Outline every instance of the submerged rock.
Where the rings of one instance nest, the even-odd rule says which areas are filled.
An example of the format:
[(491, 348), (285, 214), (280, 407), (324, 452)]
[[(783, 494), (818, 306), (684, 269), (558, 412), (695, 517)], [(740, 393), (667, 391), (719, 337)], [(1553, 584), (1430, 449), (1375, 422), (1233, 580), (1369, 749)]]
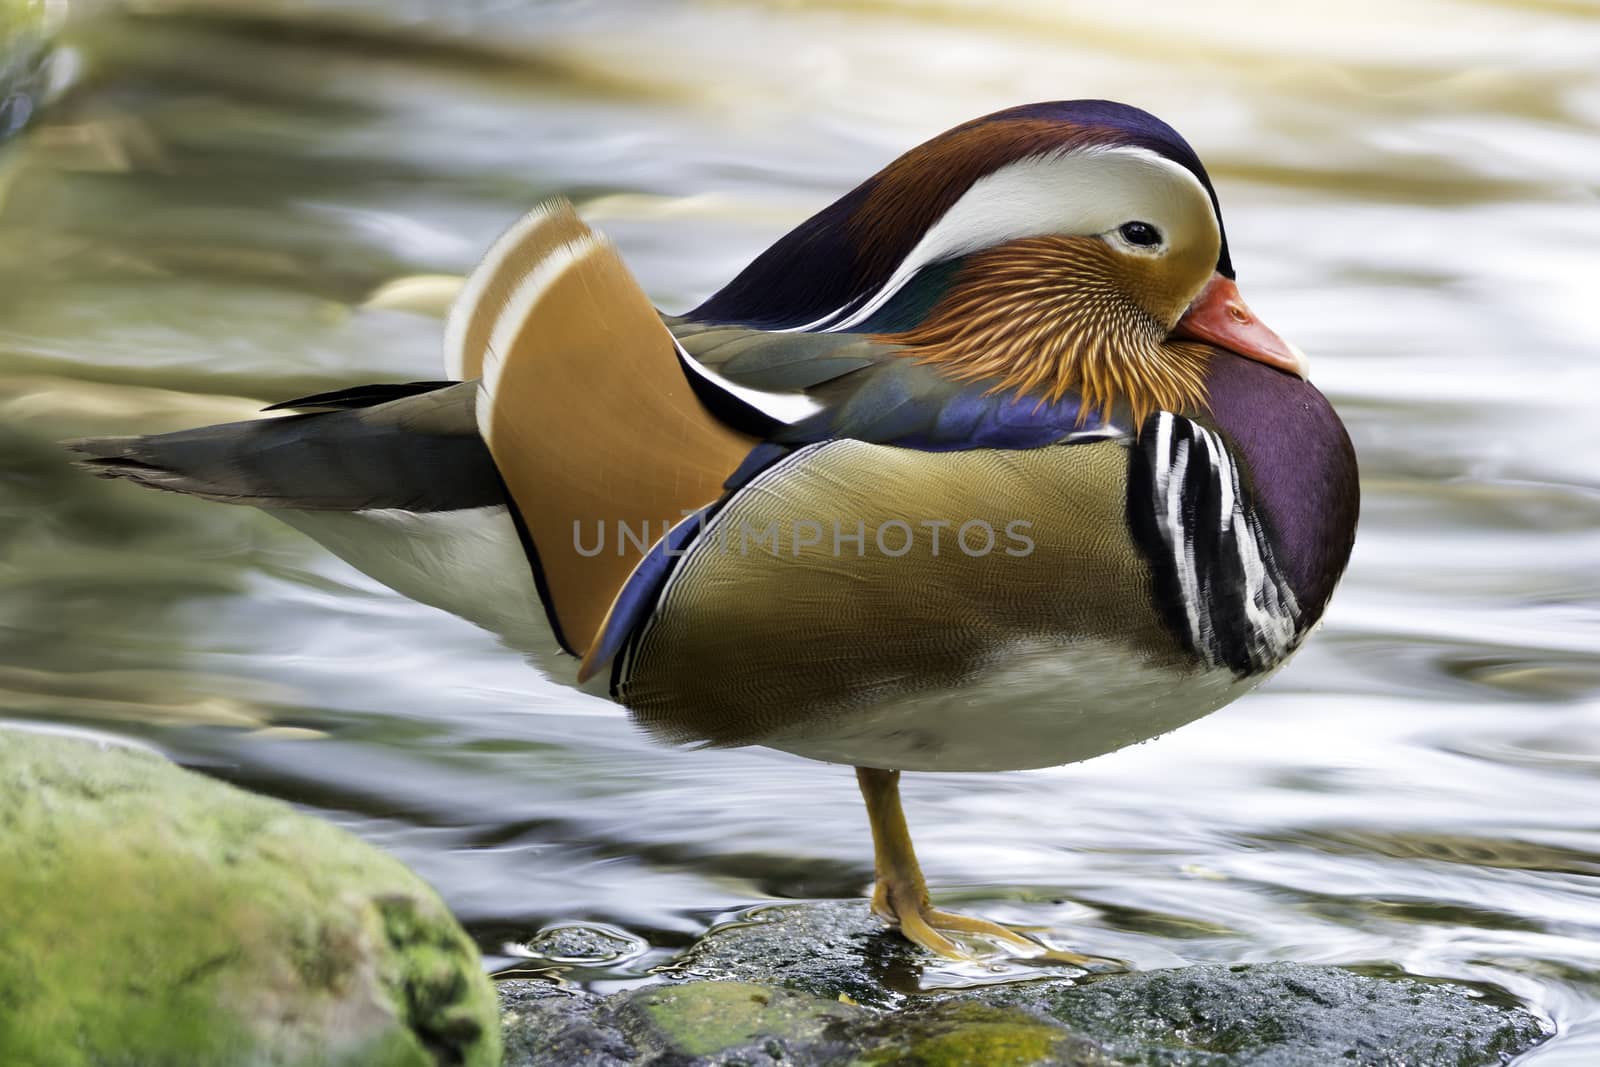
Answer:
[(1022, 1067), (1319, 1067), (1335, 1063), (1353, 1067), (1471, 1067), (1501, 1064), (1546, 1036), (1535, 1016), (1463, 986), (1299, 964), (1220, 965), (1070, 978), (1050, 977), (944, 994), (915, 991), (919, 952), (883, 929), (860, 902), (769, 907), (712, 931), (663, 972), (666, 982), (603, 997), (532, 980), (501, 983), (508, 1067), (631, 1067), (645, 1064), (678, 1067), (870, 1067), (874, 1065)]
[(397, 861), (323, 821), (178, 768), (148, 751), (0, 728), (0, 1043), (0, 1063), (73, 1067), (106, 1064), (262, 1065), (487, 1066), (500, 1061), (495, 996), (474, 946), (432, 890)]

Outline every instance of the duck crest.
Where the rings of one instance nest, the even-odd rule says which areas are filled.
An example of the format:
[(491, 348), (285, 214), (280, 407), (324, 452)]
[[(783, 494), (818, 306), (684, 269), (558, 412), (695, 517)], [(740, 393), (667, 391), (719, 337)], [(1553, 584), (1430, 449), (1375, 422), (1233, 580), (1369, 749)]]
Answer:
[[(909, 151), (773, 244), (727, 285), (688, 314), (690, 318), (709, 323), (739, 324), (768, 329), (815, 329), (861, 306), (892, 277), (924, 236), (983, 178), (1017, 162), (1109, 146), (1144, 149), (1177, 163), (1195, 175), (1211, 198), (1220, 230), (1221, 216), (1211, 182), (1193, 149), (1174, 129), (1141, 109), (1109, 101), (1079, 100), (1038, 103), (1007, 109), (964, 123)], [(1229, 278), (1234, 275), (1224, 233), (1217, 269)]]
[(1081, 419), (1094, 412), (1107, 419), (1118, 402), (1126, 403), (1137, 427), (1155, 410), (1190, 411), (1205, 407), (1206, 346), (1166, 341), (1167, 329), (1130, 298), (1115, 276), (1112, 256), (1101, 241), (1078, 238), (1038, 237), (1018, 240), (968, 257), (924, 318), (903, 331), (876, 335), (877, 340), (896, 345), (902, 355), (932, 366), (953, 380), (992, 383), (990, 393), (1012, 391), (1053, 403), (1074, 390), (1082, 398)]

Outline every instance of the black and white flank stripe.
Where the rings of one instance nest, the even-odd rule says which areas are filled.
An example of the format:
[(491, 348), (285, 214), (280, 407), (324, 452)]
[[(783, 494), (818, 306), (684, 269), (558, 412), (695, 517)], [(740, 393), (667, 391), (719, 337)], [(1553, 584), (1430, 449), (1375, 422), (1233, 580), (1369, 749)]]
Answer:
[(1241, 480), (1238, 465), (1218, 434), (1187, 418), (1160, 411), (1148, 419), (1131, 456), (1128, 521), (1153, 570), (1155, 600), (1167, 625), (1186, 649), (1212, 668), (1226, 668), (1241, 677), (1272, 669), (1288, 657), (1301, 637), (1299, 608), (1289, 583), (1274, 559), (1270, 537)]

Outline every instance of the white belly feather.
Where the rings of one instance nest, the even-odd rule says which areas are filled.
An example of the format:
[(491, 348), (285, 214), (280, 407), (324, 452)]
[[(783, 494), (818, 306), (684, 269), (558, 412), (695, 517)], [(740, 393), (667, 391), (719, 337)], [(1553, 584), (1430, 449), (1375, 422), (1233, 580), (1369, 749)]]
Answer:
[(1057, 645), (1009, 652), (1002, 663), (958, 689), (934, 695), (919, 694), (848, 712), (813, 734), (765, 739), (766, 746), (823, 761), (912, 771), (989, 771), (1029, 769), (1077, 762), (1159, 736), (1222, 707), (1265, 680), (1267, 673), (1241, 680), (1225, 669), (1179, 669), (1145, 663), (1132, 650), (1105, 642), (1087, 641), (1064, 648)]

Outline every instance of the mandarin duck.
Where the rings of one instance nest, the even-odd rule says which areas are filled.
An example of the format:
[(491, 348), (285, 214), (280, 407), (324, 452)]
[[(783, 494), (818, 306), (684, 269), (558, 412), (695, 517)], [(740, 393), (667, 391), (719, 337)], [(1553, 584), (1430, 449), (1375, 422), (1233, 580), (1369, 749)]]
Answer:
[(1000, 771), (1078, 762), (1172, 730), (1237, 699), (1285, 664), (1321, 616), (1352, 549), (1358, 509), (1357, 462), (1344, 428), (1295, 349), (1254, 317), (1239, 295), (1216, 194), (1196, 153), (1173, 128), (1138, 108), (1100, 100), (1019, 106), (965, 123), (909, 151), (772, 245), (723, 288), (686, 315), (658, 313), (609, 243), (560, 200), (535, 209), (498, 240), (464, 285), (444, 329), (448, 381), (362, 386), (273, 405), (297, 414), (152, 436), (71, 442), (94, 474), (269, 511), (392, 589), (490, 628), (560, 681), (611, 697), (651, 734), (671, 742), (763, 746), (856, 768), (876, 847), (873, 910), (920, 946), (957, 956), (982, 943), (1022, 952), (1040, 948), (1006, 926), (933, 909), (898, 801), (900, 771)]

